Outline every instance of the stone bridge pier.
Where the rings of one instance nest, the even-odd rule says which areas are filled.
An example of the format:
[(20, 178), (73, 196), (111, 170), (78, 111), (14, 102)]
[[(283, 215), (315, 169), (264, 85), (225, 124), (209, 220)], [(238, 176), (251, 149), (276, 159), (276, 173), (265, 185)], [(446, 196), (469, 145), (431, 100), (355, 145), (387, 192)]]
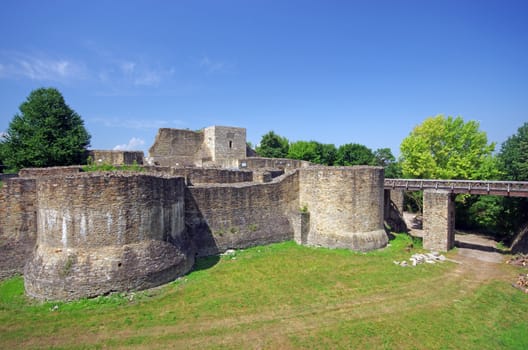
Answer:
[(444, 190), (426, 189), (423, 193), (423, 228), (424, 232), (423, 241), (423, 248), (438, 251), (447, 251), (453, 248), (455, 240), (454, 237), (455, 215), (454, 195), (450, 191)]

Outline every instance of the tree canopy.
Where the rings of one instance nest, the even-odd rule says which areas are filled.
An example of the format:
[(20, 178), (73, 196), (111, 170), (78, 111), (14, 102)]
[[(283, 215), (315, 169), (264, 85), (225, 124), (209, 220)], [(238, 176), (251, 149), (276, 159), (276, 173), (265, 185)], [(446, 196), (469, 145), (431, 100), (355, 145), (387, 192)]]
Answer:
[(338, 165), (346, 166), (359, 165), (376, 165), (376, 159), (374, 154), (371, 149), (363, 145), (355, 143), (348, 143), (350, 144), (345, 144), (339, 147), (337, 152), (336, 163)]
[(489, 179), (497, 176), (497, 168), (494, 164), (492, 153), (495, 147), (495, 143), (488, 143), (487, 136), (485, 132), (479, 130), (479, 123), (475, 121), (466, 122), (460, 117), (454, 118), (450, 116), (437, 115), (426, 119), (423, 123), (415, 127), (410, 134), (401, 142), (401, 164), (404, 177), (417, 178), (464, 179)]
[(19, 106), (20, 112), (16, 114), (10, 123), (4, 137), (0, 142), (0, 158), (10, 170), (16, 171), (24, 167), (42, 167), (81, 164), (86, 161), (86, 151), (90, 144), (90, 135), (85, 129), (83, 121), (79, 115), (67, 105), (61, 93), (56, 88), (40, 88), (31, 92), (26, 101)]
[(385, 178), (397, 178), (401, 177), (401, 169), (399, 164), (389, 148), (381, 148), (374, 151), (375, 161), (376, 159), (376, 165), (381, 166), (385, 168)]
[(511, 136), (502, 144), (499, 156), (500, 165), (504, 172), (505, 177), (507, 180), (518, 181), (528, 181), (528, 122), (519, 128), (516, 134)]
[[(524, 123), (517, 131), (517, 133), (508, 138), (502, 145), (498, 156), (500, 167), (504, 172), (503, 179), (514, 181), (528, 181), (528, 123)], [(502, 210), (498, 216), (501, 231), (511, 239), (528, 221), (528, 198), (503, 197), (502, 202), (500, 206)]]
[(257, 154), (262, 157), (279, 158), (283, 158), (287, 157), (289, 148), (289, 141), (284, 137), (277, 135), (274, 131), (270, 131), (263, 136), (260, 143), (256, 148)]
[(309, 161), (316, 164), (333, 165), (335, 161), (336, 157), (337, 151), (336, 147), (332, 144), (322, 144), (318, 142), (314, 141), (298, 141), (290, 144), (288, 154), (288, 158), (304, 160)]

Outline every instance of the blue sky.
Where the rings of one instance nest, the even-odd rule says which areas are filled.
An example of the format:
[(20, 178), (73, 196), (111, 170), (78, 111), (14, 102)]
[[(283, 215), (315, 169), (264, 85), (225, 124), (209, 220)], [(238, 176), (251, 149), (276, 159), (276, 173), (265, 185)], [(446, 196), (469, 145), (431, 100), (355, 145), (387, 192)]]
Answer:
[(0, 4), (0, 131), (4, 131), (31, 90), (41, 87), (56, 87), (62, 92), (68, 104), (81, 115), (92, 138), (92, 149), (129, 148), (147, 151), (160, 127), (198, 129), (212, 125), (240, 126), (247, 128), (248, 140), (255, 144), (271, 129), (292, 141), (309, 140), (335, 144), (360, 143), (374, 149), (388, 146), (397, 155), (401, 141), (427, 117), (439, 114), (461, 116), (466, 120), (477, 120), (490, 139), (499, 145), (528, 120), (528, 1), (499, 0), (385, 1), (313, 1), (231, 0), (199, 1), (77, 1), (3, 0)]

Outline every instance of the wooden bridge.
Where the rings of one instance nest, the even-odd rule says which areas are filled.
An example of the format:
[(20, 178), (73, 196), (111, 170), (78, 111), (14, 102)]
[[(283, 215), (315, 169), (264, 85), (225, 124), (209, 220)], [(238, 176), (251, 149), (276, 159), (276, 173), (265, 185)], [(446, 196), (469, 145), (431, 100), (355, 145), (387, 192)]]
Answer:
[(384, 180), (385, 198), (385, 219), (394, 222), (400, 222), (403, 211), (404, 198), (403, 193), (407, 191), (423, 191), (423, 228), (424, 232), (423, 241), (424, 248), (433, 250), (446, 251), (454, 247), (455, 206), (454, 199), (457, 194), (491, 195), (513, 197), (528, 197), (528, 182), (509, 181), (461, 180), (415, 179), (392, 179), (388, 178)]
[(444, 190), (454, 194), (461, 194), (459, 193), (482, 195), (491, 195), (515, 197), (528, 197), (528, 182), (510, 181), (463, 180), (448, 180), (426, 179), (394, 179), (386, 178), (384, 181), (384, 188), (387, 190), (394, 190), (417, 191), (429, 189)]

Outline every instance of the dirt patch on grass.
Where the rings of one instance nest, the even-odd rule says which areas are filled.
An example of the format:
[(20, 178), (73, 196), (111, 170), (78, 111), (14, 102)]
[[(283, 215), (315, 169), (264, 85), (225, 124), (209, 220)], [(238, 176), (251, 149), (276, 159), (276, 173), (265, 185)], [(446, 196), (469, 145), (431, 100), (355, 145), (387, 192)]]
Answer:
[[(488, 236), (476, 233), (457, 231), (455, 233), (455, 249), (447, 254), (452, 259), (458, 262), (458, 266), (453, 272), (459, 275), (466, 275), (467, 279), (477, 282), (482, 282), (495, 279), (508, 281), (515, 277), (515, 272), (503, 266), (507, 257), (506, 253), (496, 248), (498, 242)], [(412, 213), (404, 212), (404, 219), (409, 229), (409, 234), (415, 237), (423, 237), (424, 234), (421, 223), (421, 217)]]

